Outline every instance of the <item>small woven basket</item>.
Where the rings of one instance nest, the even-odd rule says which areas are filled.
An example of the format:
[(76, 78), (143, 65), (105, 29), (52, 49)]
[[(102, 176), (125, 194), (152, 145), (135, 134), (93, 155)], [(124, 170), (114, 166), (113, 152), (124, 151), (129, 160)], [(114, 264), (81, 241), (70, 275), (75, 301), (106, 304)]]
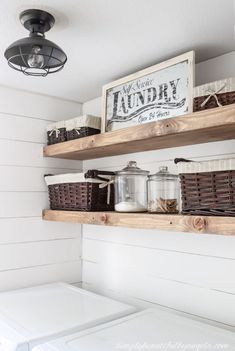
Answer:
[(235, 159), (221, 160), (198, 162), (193, 162), (181, 159), (176, 159), (175, 161), (178, 165), (181, 184), (182, 214), (201, 215), (231, 216), (235, 216)]
[[(97, 178), (88, 177), (90, 178), (84, 180), (84, 176), (82, 173), (78, 174), (68, 174), (56, 176), (45, 176), (46, 181), (48, 186), (50, 207), (53, 210), (87, 211), (114, 211), (114, 184), (109, 184), (110, 180), (110, 176), (115, 174), (112, 172), (108, 172), (96, 171)], [(108, 174), (109, 178), (102, 178), (98, 176), (103, 174), (103, 173)]]
[(50, 145), (80, 138), (101, 133), (101, 118), (96, 116), (88, 115), (83, 116), (77, 117), (69, 120), (57, 122), (52, 124), (48, 125), (47, 130), (47, 144)]
[(65, 124), (64, 120), (59, 122), (48, 125), (47, 130), (47, 144), (50, 145), (62, 142), (67, 141), (67, 137)]
[(194, 88), (194, 95), (193, 108), (194, 112), (203, 110), (213, 108), (219, 107), (235, 103), (235, 78), (229, 78), (227, 79), (218, 81), (210, 83), (200, 86)]
[(67, 139), (68, 140), (72, 140), (88, 136), (101, 133), (100, 132), (100, 130), (88, 127), (80, 127), (79, 129), (75, 129), (69, 130), (66, 131)]
[(77, 117), (73, 119), (65, 121), (66, 128), (67, 140), (72, 140), (100, 133), (101, 129), (101, 118), (99, 117), (94, 116), (90, 115), (86, 115), (78, 117)]

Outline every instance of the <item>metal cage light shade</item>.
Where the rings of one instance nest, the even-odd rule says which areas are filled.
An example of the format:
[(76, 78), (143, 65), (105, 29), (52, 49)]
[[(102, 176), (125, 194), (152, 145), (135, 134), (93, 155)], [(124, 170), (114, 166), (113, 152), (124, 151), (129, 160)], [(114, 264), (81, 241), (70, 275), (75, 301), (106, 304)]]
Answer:
[[(45, 76), (48, 74), (57, 72), (63, 68), (67, 60), (67, 56), (66, 55), (61, 48), (52, 42), (44, 38), (39, 36), (29, 37), (21, 39), (15, 42), (8, 47), (5, 52), (5, 56), (7, 60), (10, 67), (27, 75), (40, 76)], [(35, 56), (35, 62), (41, 61), (44, 63), (39, 67), (32, 67), (29, 63), (29, 59), (32, 55)], [(37, 47), (38, 52), (34, 51)]]
[[(30, 36), (16, 41), (7, 48), (4, 55), (7, 60), (10, 67), (27, 75), (32, 76), (43, 76), (60, 71), (64, 66), (67, 60), (67, 57), (63, 50), (57, 45), (51, 41), (45, 39), (44, 32), (50, 29), (54, 23), (52, 20), (54, 20), (53, 16), (41, 10), (28, 10), (21, 14), (20, 18), (23, 19), (23, 23), (26, 29), (30, 30)], [(52, 22), (48, 24), (48, 18)], [(28, 17), (24, 17), (26, 12)]]

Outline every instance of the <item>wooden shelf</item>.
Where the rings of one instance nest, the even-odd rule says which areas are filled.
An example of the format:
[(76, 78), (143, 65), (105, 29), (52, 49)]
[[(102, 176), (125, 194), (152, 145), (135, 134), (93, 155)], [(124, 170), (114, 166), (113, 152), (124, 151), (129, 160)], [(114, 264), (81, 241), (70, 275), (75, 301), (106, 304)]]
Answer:
[[(92, 136), (49, 146), (44, 147), (44, 156), (71, 159), (83, 160), (116, 155), (188, 145), (231, 139), (235, 139), (235, 104), (227, 106), (203, 111), (165, 120)], [(163, 215), (144, 213), (89, 212), (59, 211), (43, 210), (43, 220), (89, 224), (136, 228), (166, 230), (170, 231), (187, 232), (226, 235), (235, 235), (235, 217), (192, 216), (176, 215)]]
[(88, 224), (123, 227), (146, 229), (153, 229), (183, 232), (191, 232), (201, 234), (235, 235), (235, 217), (224, 217), (202, 216), (169, 215), (142, 213), (128, 213), (106, 212), (83, 212), (69, 211), (43, 210), (43, 219), (45, 220), (63, 222), (67, 222), (83, 224)]
[(136, 126), (116, 131), (100, 134), (62, 143), (44, 147), (44, 156), (79, 160), (83, 160), (116, 155), (152, 150), (210, 142), (235, 138), (235, 104), (228, 106), (207, 110), (156, 122)]

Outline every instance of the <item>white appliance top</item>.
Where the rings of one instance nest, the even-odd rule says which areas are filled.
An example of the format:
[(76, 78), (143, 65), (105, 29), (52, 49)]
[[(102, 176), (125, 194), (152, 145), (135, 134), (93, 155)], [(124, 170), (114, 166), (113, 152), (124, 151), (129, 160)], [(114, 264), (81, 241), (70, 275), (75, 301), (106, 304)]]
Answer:
[[(139, 351), (148, 350), (172, 350), (170, 351), (205, 350), (209, 351), (218, 350), (235, 351), (235, 335), (230, 331), (199, 322), (191, 319), (155, 309), (149, 309), (142, 312), (136, 313), (126, 317), (68, 336), (53, 341), (43, 345), (39, 345), (32, 350), (35, 351), (112, 351), (135, 350)], [(215, 348), (219, 344), (224, 346)]]
[(133, 307), (102, 296), (100, 296), (64, 283), (56, 283), (46, 285), (8, 292), (0, 293), (0, 351), (31, 351), (30, 345), (34, 345), (40, 343), (75, 332), (124, 316), (135, 311)]

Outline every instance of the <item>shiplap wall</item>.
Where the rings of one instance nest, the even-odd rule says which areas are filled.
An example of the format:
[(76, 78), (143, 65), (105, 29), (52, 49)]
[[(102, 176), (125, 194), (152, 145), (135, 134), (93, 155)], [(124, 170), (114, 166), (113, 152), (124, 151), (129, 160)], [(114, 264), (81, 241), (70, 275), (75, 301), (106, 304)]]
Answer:
[[(188, 233), (180, 233), (162, 232), (155, 230), (145, 230), (83, 225), (83, 286), (88, 289), (116, 297), (120, 296), (124, 299), (142, 302), (146, 301), (168, 307), (229, 325), (235, 327), (235, 238), (211, 235), (199, 235)], [(141, 168), (156, 172), (161, 165), (168, 165), (171, 172), (177, 172), (172, 160), (176, 157), (183, 157), (198, 160), (235, 156), (235, 140), (212, 143), (133, 154), (86, 161), (82, 164), (84, 169), (95, 168), (110, 170), (115, 170), (123, 168), (129, 160), (136, 160)], [(208, 77), (214, 77), (210, 80), (224, 78), (235, 74), (234, 69), (235, 52), (197, 65), (196, 70), (196, 80), (199, 85), (208, 81)], [(83, 112), (100, 115), (100, 98), (88, 102), (83, 105)]]
[(0, 93), (0, 290), (12, 289), (60, 280), (77, 284), (81, 279), (81, 231), (79, 225), (61, 223), (43, 222), (41, 218), (41, 210), (48, 206), (46, 187), (43, 178), (43, 174), (54, 173), (59, 173), (81, 169), (81, 163), (77, 161), (69, 161), (43, 158), (42, 148), (46, 141), (45, 127), (49, 122), (73, 117), (81, 113), (81, 105), (73, 102), (60, 100), (55, 98), (33, 94), (0, 86)]

